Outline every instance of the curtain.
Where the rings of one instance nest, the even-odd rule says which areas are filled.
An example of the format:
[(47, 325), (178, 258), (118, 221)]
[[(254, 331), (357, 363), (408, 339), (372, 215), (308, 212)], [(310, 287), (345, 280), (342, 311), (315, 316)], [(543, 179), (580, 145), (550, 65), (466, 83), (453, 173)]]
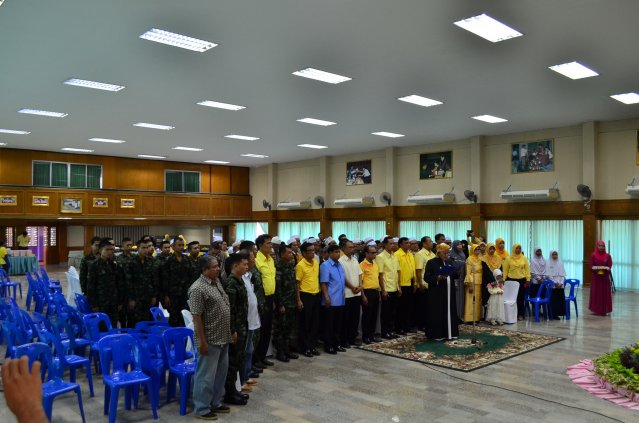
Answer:
[(239, 222), (235, 224), (236, 226), (236, 233), (235, 240), (247, 240), (254, 241), (260, 235), (267, 233), (268, 229), (268, 222)]
[[(602, 233), (601, 239), (605, 241), (607, 245), (607, 249), (612, 258), (613, 263), (612, 272), (616, 288), (623, 288), (636, 290), (639, 289), (639, 278), (636, 277), (639, 273), (639, 250), (637, 246), (639, 242), (639, 220), (603, 220), (601, 229)], [(592, 247), (593, 252), (595, 247)]]
[(50, 168), (51, 164), (47, 162), (33, 162), (33, 186), (51, 186), (51, 179)]
[(424, 236), (429, 236), (434, 239), (435, 234), (442, 233), (453, 241), (466, 239), (466, 231), (471, 228), (471, 221), (400, 221), (400, 236), (403, 237), (414, 238), (419, 240)]
[(165, 187), (167, 192), (183, 192), (182, 172), (172, 171), (166, 171), (165, 178)]
[(87, 176), (86, 181), (86, 187), (91, 188), (100, 189), (101, 187), (102, 176), (101, 171), (102, 173), (102, 166), (88, 165), (86, 167), (86, 172)]
[(283, 242), (287, 242), (292, 235), (299, 235), (300, 239), (302, 240), (309, 237), (317, 237), (317, 235), (320, 231), (320, 221), (311, 221), (309, 222), (279, 222), (278, 235)]
[(70, 187), (75, 188), (86, 188), (86, 165), (70, 164)]
[(95, 226), (94, 232), (95, 236), (104, 237), (111, 237), (117, 245), (120, 245), (123, 238), (128, 237), (135, 241), (141, 239), (145, 235), (149, 234), (149, 226)]
[(349, 240), (353, 240), (357, 239), (362, 240), (367, 237), (371, 237), (376, 240), (383, 238), (385, 234), (385, 221), (334, 221), (332, 224), (332, 236), (337, 242), (337, 237), (341, 234), (345, 234)]
[(52, 169), (51, 186), (58, 187), (68, 187), (68, 169), (67, 164), (61, 163), (52, 163)]
[(184, 188), (184, 192), (200, 192), (200, 172), (183, 172)]
[(567, 220), (503, 221), (489, 220), (487, 224), (487, 229), (488, 242), (494, 242), (497, 237), (504, 238), (506, 247), (510, 253), (513, 243), (520, 243), (525, 254), (529, 260), (534, 253), (533, 249), (537, 246), (541, 248), (545, 258), (549, 260), (550, 250), (557, 250), (560, 258), (564, 263), (568, 278), (574, 278), (582, 280), (583, 274), (583, 220)]

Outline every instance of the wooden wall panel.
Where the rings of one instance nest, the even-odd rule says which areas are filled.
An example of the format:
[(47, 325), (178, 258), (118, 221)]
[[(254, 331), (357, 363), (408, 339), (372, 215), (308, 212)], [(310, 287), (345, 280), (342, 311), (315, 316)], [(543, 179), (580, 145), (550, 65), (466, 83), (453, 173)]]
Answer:
[(149, 195), (140, 195), (140, 205), (138, 209), (138, 213), (142, 216), (160, 216), (164, 215), (165, 196)]
[(178, 198), (174, 198), (165, 202), (164, 213), (168, 216), (184, 216), (186, 213), (186, 208), (188, 204), (188, 200), (182, 196)]
[(232, 216), (233, 214), (231, 210), (231, 199), (229, 198), (219, 197), (215, 198), (211, 198), (211, 216)]
[(194, 216), (207, 216), (211, 214), (211, 209), (210, 198), (206, 197), (188, 197), (188, 205), (184, 212), (185, 215)]
[(241, 167), (230, 167), (231, 175), (231, 188), (230, 192), (234, 194), (249, 194), (249, 168)]
[(211, 192), (218, 193), (231, 193), (231, 168), (224, 166), (210, 166), (210, 180)]
[(0, 205), (0, 214), (11, 215), (21, 214), (24, 213), (24, 199), (26, 196), (22, 191), (14, 190), (5, 190), (0, 188), (0, 195), (5, 196), (16, 196), (16, 205)]
[[(58, 213), (59, 209), (57, 193), (53, 192), (43, 191), (35, 191), (28, 193), (24, 192), (24, 213), (36, 215), (53, 215)], [(49, 197), (49, 205), (33, 205), (33, 197)], [(2, 211), (0, 208), (0, 212)]]
[(232, 208), (230, 215), (235, 216), (243, 216), (250, 217), (251, 215), (252, 203), (250, 198), (236, 198), (231, 200)]

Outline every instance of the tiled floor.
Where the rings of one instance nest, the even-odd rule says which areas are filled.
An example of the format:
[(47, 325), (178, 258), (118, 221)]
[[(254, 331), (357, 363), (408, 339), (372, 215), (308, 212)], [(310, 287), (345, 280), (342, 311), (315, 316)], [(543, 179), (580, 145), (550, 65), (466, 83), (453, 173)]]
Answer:
[[(564, 341), (470, 373), (455, 372), (354, 349), (336, 356), (323, 355), (314, 359), (304, 358), (287, 363), (276, 363), (275, 367), (264, 372), (246, 407), (233, 407), (230, 414), (218, 416), (220, 421), (235, 422), (319, 422), (419, 422), (553, 422), (562, 423), (639, 422), (639, 413), (627, 410), (595, 397), (573, 385), (565, 374), (566, 367), (584, 358), (590, 358), (624, 345), (639, 341), (639, 326), (635, 323), (639, 314), (639, 292), (617, 292), (614, 297), (615, 310), (611, 317), (590, 316), (579, 301), (581, 315), (574, 320), (536, 323), (525, 322), (509, 326), (513, 330), (523, 330), (566, 337)], [(102, 413), (103, 391), (100, 376), (95, 377), (96, 396), (90, 399), (85, 379), (80, 375), (87, 421), (109, 421)], [(80, 422), (76, 399), (72, 395), (54, 401), (53, 422)], [(147, 399), (141, 399), (139, 410), (126, 411), (121, 398), (117, 422), (153, 421)], [(159, 408), (159, 421), (170, 422), (194, 419), (190, 403), (187, 416), (180, 417), (178, 402), (174, 401)], [(0, 395), (0, 422), (15, 422)], [(583, 298), (587, 304), (588, 293), (585, 289)], [(164, 400), (164, 388), (160, 393)]]

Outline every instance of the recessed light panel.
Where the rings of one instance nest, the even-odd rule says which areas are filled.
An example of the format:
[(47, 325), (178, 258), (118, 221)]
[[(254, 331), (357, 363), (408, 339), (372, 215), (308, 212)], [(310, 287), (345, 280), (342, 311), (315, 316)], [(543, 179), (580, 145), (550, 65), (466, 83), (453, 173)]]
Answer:
[(475, 116), (471, 118), (489, 123), (498, 123), (507, 122), (507, 120), (502, 118), (490, 115), (482, 115), (478, 116)]
[(0, 146), (7, 146), (7, 143), (0, 142)]
[(94, 151), (95, 150), (76, 148), (70, 148), (66, 147), (68, 148), (63, 148), (61, 149), (62, 151), (75, 152), (90, 153)]
[(168, 157), (155, 155), (149, 155), (141, 154), (136, 156), (142, 158), (155, 159), (165, 159)]
[(117, 85), (99, 82), (74, 78), (71, 78), (63, 82), (65, 83), (63, 84), (75, 86), (95, 89), (113, 92), (118, 92), (125, 88), (124, 86)]
[(127, 141), (114, 139), (98, 138), (92, 138), (88, 141), (97, 142), (109, 143), (118, 144), (124, 143)]
[(228, 164), (231, 163), (227, 161), (211, 160), (207, 160), (203, 162), (205, 163), (212, 164)]
[(189, 147), (177, 146), (172, 148), (173, 150), (192, 151), (198, 152), (204, 150), (201, 148), (197, 148)]
[(639, 103), (639, 94), (632, 92), (628, 93), (613, 95), (610, 97), (625, 104), (635, 104)]
[(575, 62), (566, 63), (558, 65), (551, 66), (548, 68), (567, 77), (574, 80), (579, 79), (590, 77), (598, 76), (598, 73), (594, 71), (575, 61)]
[(296, 146), (301, 147), (315, 149), (325, 149), (329, 147), (323, 145), (307, 144), (301, 144)]
[(493, 43), (506, 40), (517, 37), (522, 36), (523, 34), (496, 20), (485, 14), (454, 22), (454, 24)]
[(305, 123), (322, 126), (329, 126), (334, 125), (337, 123), (335, 122), (327, 121), (318, 119), (310, 118), (303, 118), (296, 121), (300, 122)]
[(18, 110), (18, 113), (37, 115), (42, 116), (53, 117), (57, 117), (61, 118), (69, 115), (67, 113), (57, 112), (48, 111), (33, 109), (28, 109), (25, 108)]
[(235, 139), (242, 140), (251, 141), (255, 141), (261, 139), (258, 137), (247, 136), (239, 135), (225, 135), (225, 138)]
[(337, 84), (351, 80), (353, 79), (351, 78), (327, 72), (312, 68), (307, 68), (292, 73), (294, 75), (332, 84)]
[(139, 38), (185, 49), (198, 52), (204, 52), (212, 48), (217, 46), (217, 44), (208, 41), (202, 40), (171, 32), (155, 28), (152, 29), (142, 34)]
[(196, 104), (208, 107), (218, 108), (228, 110), (237, 111), (247, 108), (243, 106), (213, 101), (207, 100), (205, 101), (201, 101)]
[(145, 220), (148, 218), (142, 217), (135, 217), (134, 220)]
[(137, 123), (133, 124), (133, 126), (145, 128), (155, 129), (162, 130), (171, 130), (175, 128), (176, 127), (165, 125), (156, 124), (139, 122), (140, 123)]
[(399, 98), (398, 100), (414, 104), (425, 107), (429, 107), (443, 104), (441, 101), (435, 100), (417, 95), (411, 95)]
[(16, 130), (4, 129), (0, 129), (0, 133), (15, 134), (19, 135), (23, 135), (30, 134), (30, 132), (28, 131)]
[(395, 133), (387, 132), (381, 131), (383, 132), (376, 132), (371, 134), (385, 137), (394, 138), (404, 137), (404, 135)]
[(242, 157), (260, 158), (267, 158), (270, 156), (265, 155), (255, 154), (241, 154)]
[(70, 217), (59, 217), (56, 219), (61, 220), (72, 220), (72, 218)]

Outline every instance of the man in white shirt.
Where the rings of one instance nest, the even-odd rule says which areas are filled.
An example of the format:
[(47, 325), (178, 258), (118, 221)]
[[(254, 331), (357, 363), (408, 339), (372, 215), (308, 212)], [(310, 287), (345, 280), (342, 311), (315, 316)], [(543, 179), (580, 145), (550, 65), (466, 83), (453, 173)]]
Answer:
[(248, 311), (247, 315), (248, 327), (247, 340), (245, 354), (245, 362), (244, 366), (240, 371), (240, 379), (243, 391), (252, 391), (251, 384), (250, 375), (252, 371), (252, 361), (254, 350), (253, 340), (255, 331), (260, 329), (261, 325), (258, 309), (258, 302), (254, 290), (252, 279), (253, 274), (250, 269), (255, 266), (255, 254), (251, 251), (245, 251), (249, 256), (249, 270), (242, 277), (247, 293), (248, 305)]
[(362, 345), (356, 340), (360, 319), (362, 270), (357, 259), (353, 254), (353, 243), (347, 239), (343, 239), (340, 244), (343, 254), (339, 259), (345, 274), (345, 302), (344, 318), (340, 338), (341, 347), (348, 348), (353, 344)]

